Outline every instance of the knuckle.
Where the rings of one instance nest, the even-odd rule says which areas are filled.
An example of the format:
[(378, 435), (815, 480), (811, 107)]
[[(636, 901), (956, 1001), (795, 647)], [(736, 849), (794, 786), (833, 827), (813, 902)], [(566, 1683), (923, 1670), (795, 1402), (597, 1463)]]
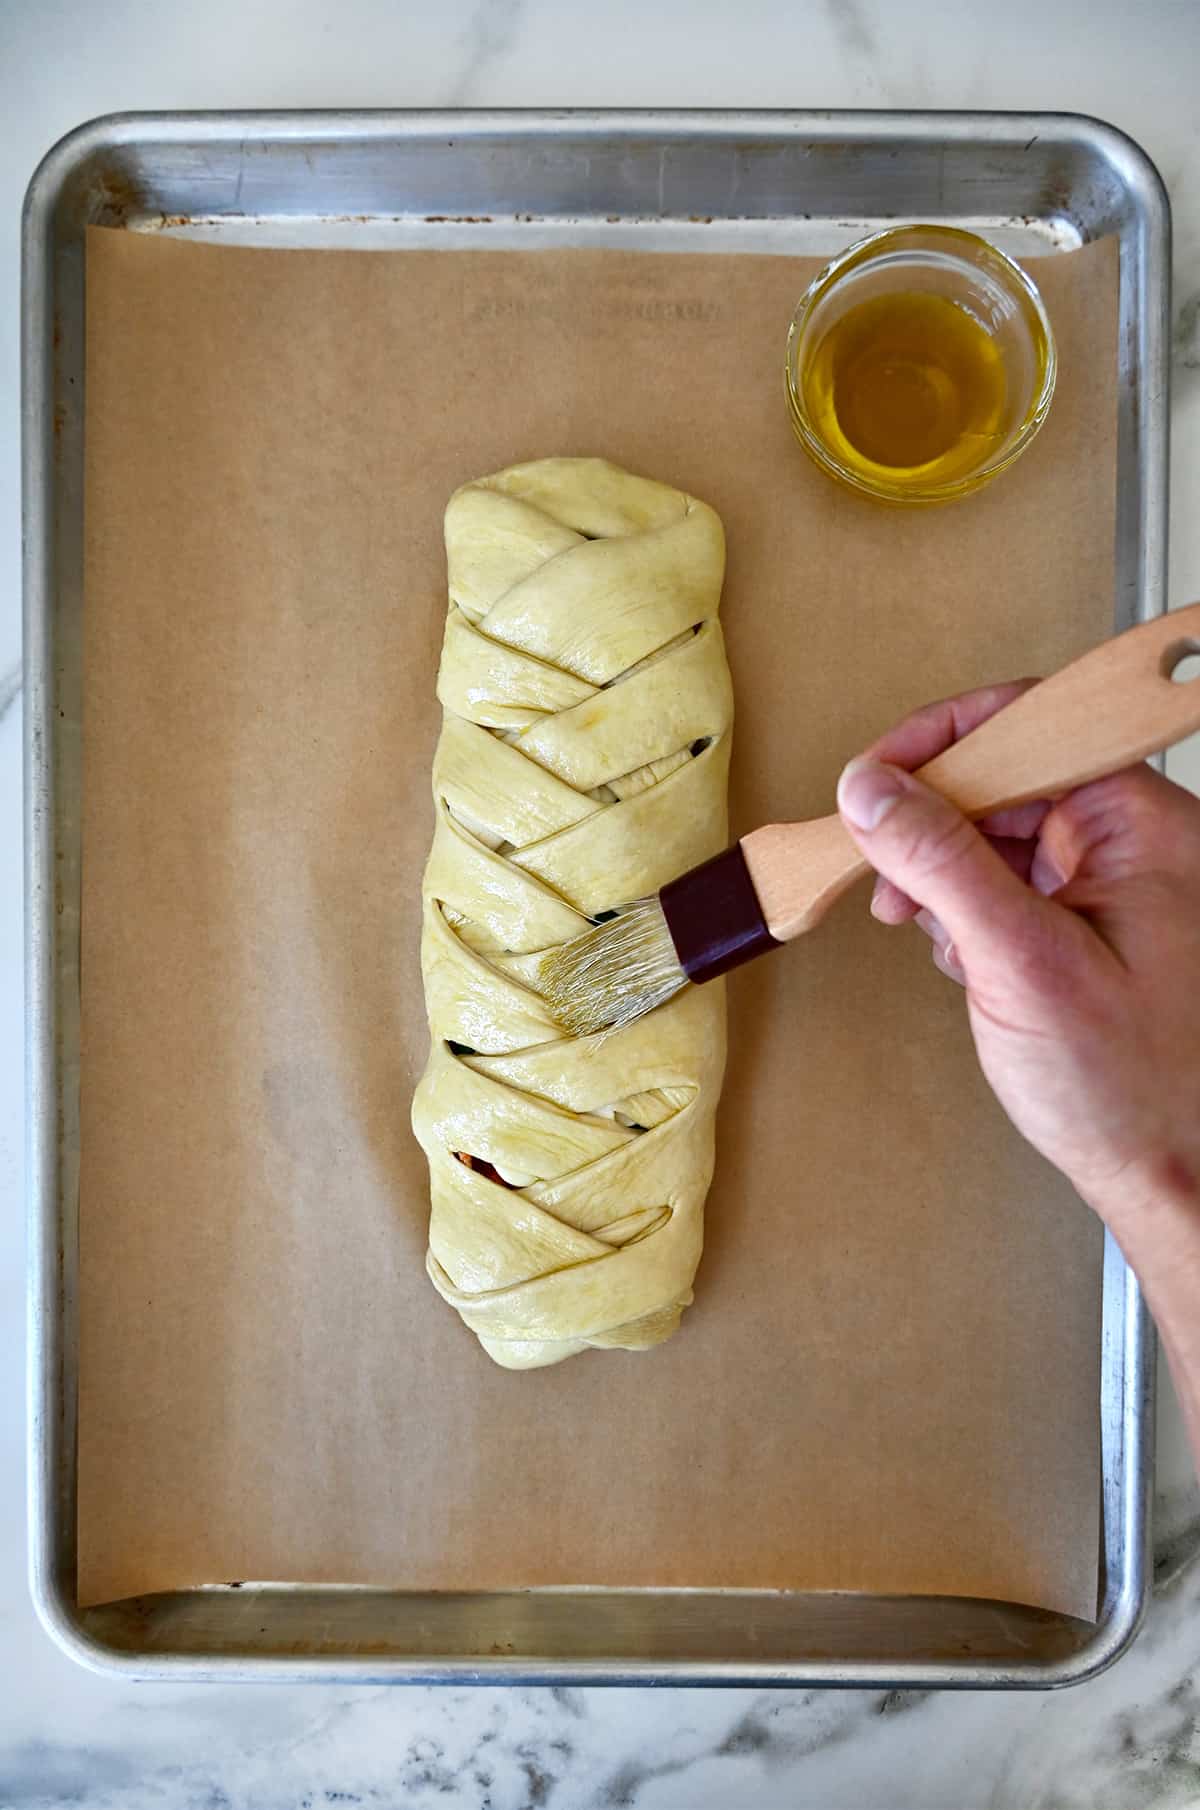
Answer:
[(1052, 993), (1071, 991), (1075, 984), (1075, 963), (1059, 939), (1047, 933), (1044, 921), (1032, 919), (1011, 932), (1007, 941), (1006, 954), (1009, 964), (1022, 979)]
[(1164, 852), (1175, 839), (1170, 806), (1157, 789), (1157, 776), (1147, 771), (1126, 771), (1092, 783), (1064, 797), (1053, 808), (1043, 827), (1042, 838), (1057, 855), (1063, 871), (1073, 871), (1086, 861), (1113, 879), (1142, 870), (1158, 851)]
[(1018, 990), (1058, 1012), (1075, 1011), (1089, 991), (1089, 951), (1086, 942), (1078, 933), (1083, 927), (1070, 917), (1064, 922), (1048, 913), (1032, 913), (1017, 926), (1011, 928), (1005, 946), (1005, 966), (1012, 982)]
[(967, 820), (949, 809), (935, 813), (923, 810), (911, 813), (912, 821), (897, 825), (899, 854), (909, 874), (927, 881), (973, 854), (978, 834)]
[(1070, 794), (1055, 808), (1076, 831), (1095, 833), (1123, 828), (1144, 829), (1162, 820), (1164, 801), (1161, 778), (1144, 767), (1122, 771), (1094, 781)]
[(1078, 958), (1056, 946), (1055, 940), (1030, 930), (1006, 935), (999, 943), (992, 941), (986, 951), (987, 959), (974, 963), (970, 979), (974, 1003), (997, 1028), (1012, 1028), (1015, 1020), (1028, 1020), (1029, 1014), (1046, 1027), (1075, 1018), (1088, 994), (1087, 976)]

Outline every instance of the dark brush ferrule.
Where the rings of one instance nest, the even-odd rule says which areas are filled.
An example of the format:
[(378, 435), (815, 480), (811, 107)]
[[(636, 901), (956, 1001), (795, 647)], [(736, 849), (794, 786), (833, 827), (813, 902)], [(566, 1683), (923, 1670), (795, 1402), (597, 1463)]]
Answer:
[(740, 844), (736, 844), (662, 888), (659, 901), (681, 965), (690, 981), (705, 982), (780, 944), (768, 930)]

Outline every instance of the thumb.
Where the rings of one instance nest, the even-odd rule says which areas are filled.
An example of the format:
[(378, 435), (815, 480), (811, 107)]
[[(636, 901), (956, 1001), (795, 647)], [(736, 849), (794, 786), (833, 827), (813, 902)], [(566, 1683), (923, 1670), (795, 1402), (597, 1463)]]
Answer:
[(862, 757), (849, 762), (838, 785), (838, 806), (847, 829), (874, 869), (940, 920), (968, 970), (975, 963), (993, 961), (1018, 947), (1026, 949), (1048, 928), (1045, 919), (1049, 906), (1026, 886), (958, 809), (907, 771)]

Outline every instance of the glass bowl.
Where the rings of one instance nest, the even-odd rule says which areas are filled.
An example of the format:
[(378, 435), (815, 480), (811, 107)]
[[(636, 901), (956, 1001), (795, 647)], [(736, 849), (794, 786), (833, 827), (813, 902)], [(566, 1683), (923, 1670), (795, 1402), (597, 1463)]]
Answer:
[[(851, 490), (895, 504), (932, 504), (971, 494), (1011, 465), (1033, 441), (1049, 410), (1055, 386), (1056, 356), (1051, 324), (1035, 284), (1017, 264), (977, 234), (949, 226), (911, 225), (881, 231), (859, 241), (821, 270), (799, 303), (789, 328), (785, 374), (788, 401), (795, 434), (818, 466)], [(922, 457), (919, 433), (913, 462), (889, 463), (861, 434), (856, 444), (839, 413), (839, 369), (862, 372), (864, 333), (867, 352), (878, 351), (875, 367), (894, 388), (897, 407), (919, 421), (923, 409), (962, 410), (963, 433), (937, 457)], [(960, 339), (977, 364), (963, 363), (962, 370), (980, 375), (987, 412), (984, 432), (961, 396), (950, 393), (950, 379), (937, 367), (936, 340), (933, 364), (886, 365), (887, 349), (870, 346), (870, 322), (894, 320), (896, 303), (930, 322), (951, 328), (944, 345)], [(836, 364), (838, 342), (847, 342), (860, 364)], [(842, 414), (852, 400), (846, 378)], [(947, 306), (966, 315), (965, 322), (949, 313)]]

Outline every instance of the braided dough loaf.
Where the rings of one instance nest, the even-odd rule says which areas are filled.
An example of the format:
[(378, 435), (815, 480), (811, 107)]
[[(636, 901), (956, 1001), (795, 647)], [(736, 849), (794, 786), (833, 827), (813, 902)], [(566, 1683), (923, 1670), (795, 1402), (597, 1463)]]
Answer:
[(719, 517), (697, 499), (594, 459), (550, 459), (511, 468), (459, 489), (445, 512), (450, 603), (437, 688), (445, 715), (432, 771), (437, 828), (423, 883), (422, 965), (433, 1051), (413, 1102), (413, 1127), (430, 1163), (432, 1203), (427, 1272), (498, 1363), (518, 1369), (553, 1363), (591, 1346), (643, 1349), (669, 1337), (691, 1299), (714, 1155), (714, 1118), (726, 1053), (723, 982), (685, 989), (672, 1002), (616, 1033), (575, 1040), (559, 1032), (535, 986), (539, 953), (587, 929), (589, 919), (647, 893), (725, 847), (732, 694), (717, 615), (725, 555)]

